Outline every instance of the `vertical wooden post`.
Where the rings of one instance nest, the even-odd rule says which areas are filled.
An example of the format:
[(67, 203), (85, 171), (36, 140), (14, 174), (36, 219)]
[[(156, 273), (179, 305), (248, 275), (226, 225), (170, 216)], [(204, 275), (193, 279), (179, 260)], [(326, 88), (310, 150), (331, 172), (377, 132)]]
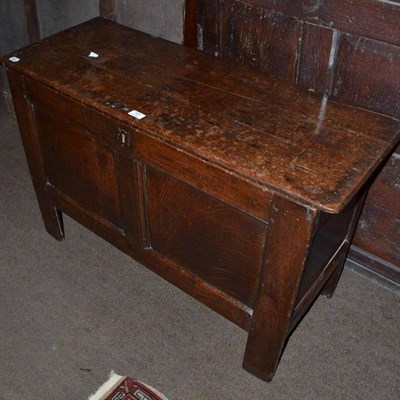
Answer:
[(258, 297), (253, 315), (244, 357), (243, 368), (263, 380), (270, 381), (274, 374), (288, 335), (291, 320), (301, 280), (318, 219), (318, 211), (292, 203), (282, 198), (275, 196), (272, 203), (271, 223), (267, 240), (263, 272), (262, 272)]
[(39, 146), (37, 134), (35, 127), (32, 105), (27, 98), (24, 83), (22, 76), (13, 71), (9, 70), (8, 74), (10, 86), (13, 96), (14, 105), (18, 120), (21, 135), (23, 139), (23, 143), (28, 164), (39, 205), (45, 227), (48, 233), (56, 239), (60, 241), (64, 238), (64, 232), (61, 212), (55, 208), (50, 201), (46, 191), (47, 178), (44, 170), (43, 161)]
[(99, 0), (99, 6), (100, 16), (104, 18), (108, 19), (112, 21), (117, 22), (118, 18), (117, 5), (117, 0)]
[(197, 0), (186, 0), (185, 4), (184, 27), (184, 38), (183, 43), (185, 46), (193, 49), (197, 49)]
[(24, 9), (26, 20), (26, 24), (29, 41), (31, 43), (38, 42), (41, 38), (41, 32), (39, 19), (38, 12), (37, 4), (36, 0), (24, 0)]
[[(33, 43), (39, 41), (41, 38), (41, 32), (37, 4), (36, 0), (24, 0), (25, 25), (29, 43)], [(5, 108), (9, 113), (14, 113), (13, 108), (11, 96), (9, 90), (7, 83), (7, 79), (3, 67), (1, 67), (2, 71), (0, 71), (0, 94), (3, 100)]]
[(0, 104), (0, 109), (2, 109), (6, 110), (9, 114), (14, 114), (14, 112), (11, 95), (9, 92), (5, 70), (4, 66), (0, 66), (0, 99), (1, 97)]

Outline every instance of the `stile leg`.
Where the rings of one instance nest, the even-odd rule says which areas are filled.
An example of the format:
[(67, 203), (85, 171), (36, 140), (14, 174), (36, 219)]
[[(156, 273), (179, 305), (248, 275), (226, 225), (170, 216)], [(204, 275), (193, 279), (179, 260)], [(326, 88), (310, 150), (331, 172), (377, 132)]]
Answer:
[(321, 295), (331, 298), (335, 291), (337, 286), (344, 267), (349, 249), (357, 227), (360, 216), (362, 211), (366, 196), (366, 192), (362, 192), (357, 202), (354, 207), (353, 213), (345, 239), (346, 243), (346, 249), (343, 254), (341, 261), (324, 286), (321, 292)]
[(46, 231), (54, 238), (59, 241), (62, 241), (64, 238), (64, 231), (62, 213), (57, 209), (53, 206), (45, 194), (40, 193), (35, 189), (42, 217)]
[(27, 97), (23, 77), (10, 70), (8, 72), (9, 82), (13, 97), (14, 106), (17, 113), (20, 131), (30, 172), (43, 220), (47, 232), (57, 240), (62, 240), (64, 236), (62, 213), (53, 206), (46, 192), (46, 185), (47, 179), (45, 173), (41, 154), (34, 122), (34, 115), (32, 106)]
[(271, 223), (264, 264), (258, 296), (253, 315), (244, 357), (243, 368), (258, 377), (266, 381), (271, 381), (277, 366), (289, 332), (289, 327), (312, 238), (315, 231), (318, 215), (317, 211), (287, 201), (278, 197), (273, 198)]
[(346, 258), (347, 252), (348, 254), (349, 245), (347, 245), (347, 249), (345, 250), (343, 255), (335, 270), (325, 284), (321, 292), (321, 295), (331, 298), (333, 295), (335, 291), (337, 286), (345, 264)]

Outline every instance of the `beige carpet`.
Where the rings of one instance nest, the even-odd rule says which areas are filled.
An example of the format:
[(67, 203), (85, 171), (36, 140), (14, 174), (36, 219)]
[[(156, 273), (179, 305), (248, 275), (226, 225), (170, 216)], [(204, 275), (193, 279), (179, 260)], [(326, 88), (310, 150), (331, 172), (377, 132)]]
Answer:
[(65, 217), (66, 242), (58, 243), (46, 234), (41, 221), (15, 123), (3, 114), (0, 123), (0, 400), (16, 399), (76, 400), (85, 399), (105, 381), (110, 370), (114, 369), (118, 374), (136, 377), (158, 389), (171, 400), (210, 399), (234, 400), (265, 399), (299, 400), (352, 399), (372, 400), (395, 399), (400, 386), (400, 297), (346, 269), (333, 299), (320, 298), (292, 336), (272, 384), (267, 384), (253, 377), (241, 369), (246, 333), (130, 259), (70, 219)]

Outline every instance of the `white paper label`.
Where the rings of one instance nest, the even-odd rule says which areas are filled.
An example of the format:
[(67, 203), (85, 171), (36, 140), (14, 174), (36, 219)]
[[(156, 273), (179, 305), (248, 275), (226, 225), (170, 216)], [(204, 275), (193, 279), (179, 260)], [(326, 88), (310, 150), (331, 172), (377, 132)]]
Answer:
[(13, 56), (9, 58), (10, 61), (14, 63), (16, 63), (20, 61), (20, 58)]
[(94, 52), (90, 52), (89, 57), (93, 58), (97, 58), (100, 56), (98, 54)]
[(141, 119), (143, 119), (146, 115), (136, 110), (133, 110), (128, 113), (128, 114), (133, 117), (140, 120)]

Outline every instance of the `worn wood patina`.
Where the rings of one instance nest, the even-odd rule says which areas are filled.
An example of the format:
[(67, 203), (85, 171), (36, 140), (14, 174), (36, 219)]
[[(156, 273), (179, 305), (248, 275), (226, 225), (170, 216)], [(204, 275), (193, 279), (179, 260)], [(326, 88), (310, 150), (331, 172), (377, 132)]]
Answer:
[[(327, 95), (330, 99), (398, 118), (400, 117), (400, 1), (364, 0), (355, 2), (333, 0), (187, 0), (185, 23), (185, 45), (217, 57), (228, 59), (240, 65), (252, 68), (267, 75), (273, 75), (300, 85), (312, 91)], [(361, 217), (349, 256), (365, 272), (369, 270), (385, 284), (398, 288), (400, 284), (400, 213), (397, 206), (400, 202), (400, 146), (386, 162), (366, 199), (366, 204)]]
[[(63, 239), (62, 212), (69, 215), (143, 264), (249, 332), (244, 361), (244, 368), (266, 381), (272, 378), (286, 339), (321, 291), (330, 297), (335, 289), (367, 190), (376, 171), (400, 142), (400, 127), (398, 119), (340, 104), (295, 85), (130, 29), (99, 17), (14, 53), (20, 60), (14, 63), (5, 58), (6, 65), (29, 166), (46, 228), (56, 239)], [(98, 58), (88, 57), (91, 52), (98, 53)]]

